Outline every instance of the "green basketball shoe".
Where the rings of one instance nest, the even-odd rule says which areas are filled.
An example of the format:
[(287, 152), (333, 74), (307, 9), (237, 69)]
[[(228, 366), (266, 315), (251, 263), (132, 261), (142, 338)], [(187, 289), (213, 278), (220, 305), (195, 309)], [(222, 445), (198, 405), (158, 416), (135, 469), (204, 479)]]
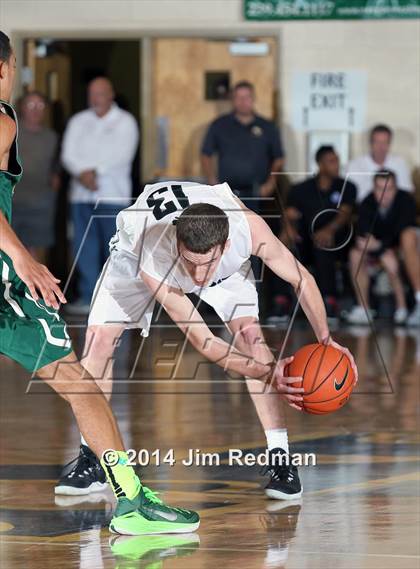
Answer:
[(199, 516), (196, 512), (165, 505), (162, 500), (158, 498), (157, 494), (147, 487), (142, 485), (138, 494), (132, 501), (125, 497), (118, 499), (117, 507), (109, 526), (110, 532), (126, 535), (140, 535), (170, 533), (191, 533), (197, 530), (200, 524), (200, 520)]
[[(120, 536), (112, 537), (109, 542), (110, 547), (113, 554), (117, 559), (116, 569), (131, 569), (141, 567), (145, 569), (161, 569), (164, 563), (170, 557), (179, 557), (193, 554), (200, 547), (200, 542), (198, 534), (185, 534), (179, 535), (134, 536)], [(134, 561), (141, 562), (134, 565)]]

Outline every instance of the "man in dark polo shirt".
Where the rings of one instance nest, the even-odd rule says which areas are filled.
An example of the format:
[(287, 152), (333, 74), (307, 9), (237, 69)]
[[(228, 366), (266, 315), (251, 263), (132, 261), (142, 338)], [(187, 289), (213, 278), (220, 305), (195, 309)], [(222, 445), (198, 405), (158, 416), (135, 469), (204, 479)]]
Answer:
[[(316, 153), (316, 160), (318, 167), (317, 175), (293, 186), (288, 195), (281, 239), (288, 246), (295, 249), (298, 257), (303, 264), (311, 266), (317, 283), (324, 298), (328, 316), (333, 318), (337, 316), (337, 260), (347, 261), (348, 247), (351, 236), (350, 220), (356, 198), (357, 191), (355, 185), (339, 177), (339, 158), (332, 146), (321, 146)], [(279, 288), (275, 296), (274, 315), (286, 316), (288, 300), (284, 289)]]
[[(274, 191), (276, 179), (271, 173), (282, 170), (284, 162), (284, 154), (278, 128), (274, 123), (256, 114), (254, 106), (255, 102), (255, 94), (253, 85), (246, 81), (241, 81), (234, 86), (232, 93), (232, 101), (233, 109), (231, 113), (221, 116), (211, 123), (203, 142), (202, 149), (202, 168), (209, 184), (213, 185), (218, 183), (227, 182), (231, 188), (245, 203), (251, 209), (259, 211), (259, 198), (269, 197)], [(215, 167), (214, 156), (217, 156), (218, 168)]]

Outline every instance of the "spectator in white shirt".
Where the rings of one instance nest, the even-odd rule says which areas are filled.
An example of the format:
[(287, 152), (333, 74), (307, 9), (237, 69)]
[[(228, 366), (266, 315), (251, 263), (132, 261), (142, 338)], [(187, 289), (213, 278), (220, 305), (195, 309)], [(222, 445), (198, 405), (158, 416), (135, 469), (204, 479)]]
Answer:
[(408, 167), (405, 160), (401, 157), (390, 154), (390, 148), (393, 134), (391, 129), (387, 125), (379, 124), (370, 129), (370, 153), (359, 157), (353, 160), (348, 164), (347, 170), (348, 178), (357, 186), (357, 202), (362, 202), (367, 195), (373, 190), (373, 180), (376, 173), (383, 168), (384, 171), (391, 170), (396, 174), (397, 187), (402, 190), (409, 191), (413, 191), (413, 185)]
[(80, 112), (70, 119), (64, 134), (61, 161), (71, 175), (70, 191), (71, 213), (74, 233), (73, 240), (73, 257), (77, 259), (79, 299), (73, 306), (74, 311), (84, 313), (88, 312), (93, 290), (100, 271), (108, 255), (108, 244), (115, 231), (115, 217), (119, 211), (129, 205), (132, 193), (131, 182), (131, 167), (138, 143), (138, 126), (133, 116), (116, 105), (114, 101), (114, 90), (110, 80), (99, 76), (88, 84), (88, 95), (89, 109)]

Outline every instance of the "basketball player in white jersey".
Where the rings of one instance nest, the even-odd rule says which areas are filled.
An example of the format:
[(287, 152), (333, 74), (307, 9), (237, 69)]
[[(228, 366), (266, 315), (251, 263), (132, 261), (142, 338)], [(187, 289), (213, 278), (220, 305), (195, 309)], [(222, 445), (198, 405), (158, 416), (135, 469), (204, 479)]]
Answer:
[[(143, 336), (148, 336), (155, 301), (159, 302), (191, 343), (202, 355), (226, 369), (238, 372), (246, 378), (247, 385), (265, 432), (270, 453), (289, 453), (289, 448), (282, 399), (299, 411), (303, 390), (292, 385), (302, 378), (284, 377), (284, 368), (293, 358), (276, 361), (265, 343), (258, 319), (258, 298), (249, 258), (256, 254), (278, 276), (292, 285), (319, 342), (332, 344), (349, 356), (357, 373), (350, 351), (332, 341), (321, 295), (313, 277), (275, 236), (262, 218), (245, 207), (226, 184), (211, 186), (182, 182), (165, 182), (147, 186), (134, 204), (117, 215), (117, 231), (110, 244), (110, 256), (97, 283), (91, 306), (83, 365), (109, 397), (112, 370), (109, 365), (118, 339), (126, 328), (140, 328)], [(100, 465), (82, 438), (79, 456), (73, 469), (60, 480), (54, 491), (58, 494), (84, 494), (104, 488), (105, 478)], [(285, 464), (278, 464), (268, 468), (271, 478), (266, 488), (266, 493), (270, 498), (293, 499), (300, 497), (302, 490), (296, 467)], [(194, 293), (213, 308), (233, 335), (233, 346), (212, 334), (186, 293)]]

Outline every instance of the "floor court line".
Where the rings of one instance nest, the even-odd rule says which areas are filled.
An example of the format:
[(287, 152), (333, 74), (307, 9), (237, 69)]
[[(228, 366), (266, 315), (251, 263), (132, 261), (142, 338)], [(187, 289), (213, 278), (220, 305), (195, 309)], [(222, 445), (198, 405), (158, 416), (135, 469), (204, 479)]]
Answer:
[[(326, 551), (322, 550), (316, 551), (310, 551), (298, 550), (299, 555), (318, 555), (341, 556), (345, 556), (363, 558), (362, 557), (404, 559), (420, 559), (420, 555), (394, 554), (369, 553), (341, 552)], [(256, 547), (250, 548), (230, 548), (204, 547), (200, 546), (199, 550), (203, 552), (206, 551), (229, 552), (265, 552), (265, 549)], [(74, 544), (69, 542), (37, 541), (19, 541), (19, 544), (24, 545), (53, 545), (57, 547), (67, 547)], [(14, 544), (18, 542), (14, 540), (6, 540), (0, 539), (1, 542), (7, 544), (7, 543)], [(97, 545), (103, 549), (108, 549), (108, 544), (104, 543), (101, 543)], [(293, 549), (289, 554), (293, 555)]]

